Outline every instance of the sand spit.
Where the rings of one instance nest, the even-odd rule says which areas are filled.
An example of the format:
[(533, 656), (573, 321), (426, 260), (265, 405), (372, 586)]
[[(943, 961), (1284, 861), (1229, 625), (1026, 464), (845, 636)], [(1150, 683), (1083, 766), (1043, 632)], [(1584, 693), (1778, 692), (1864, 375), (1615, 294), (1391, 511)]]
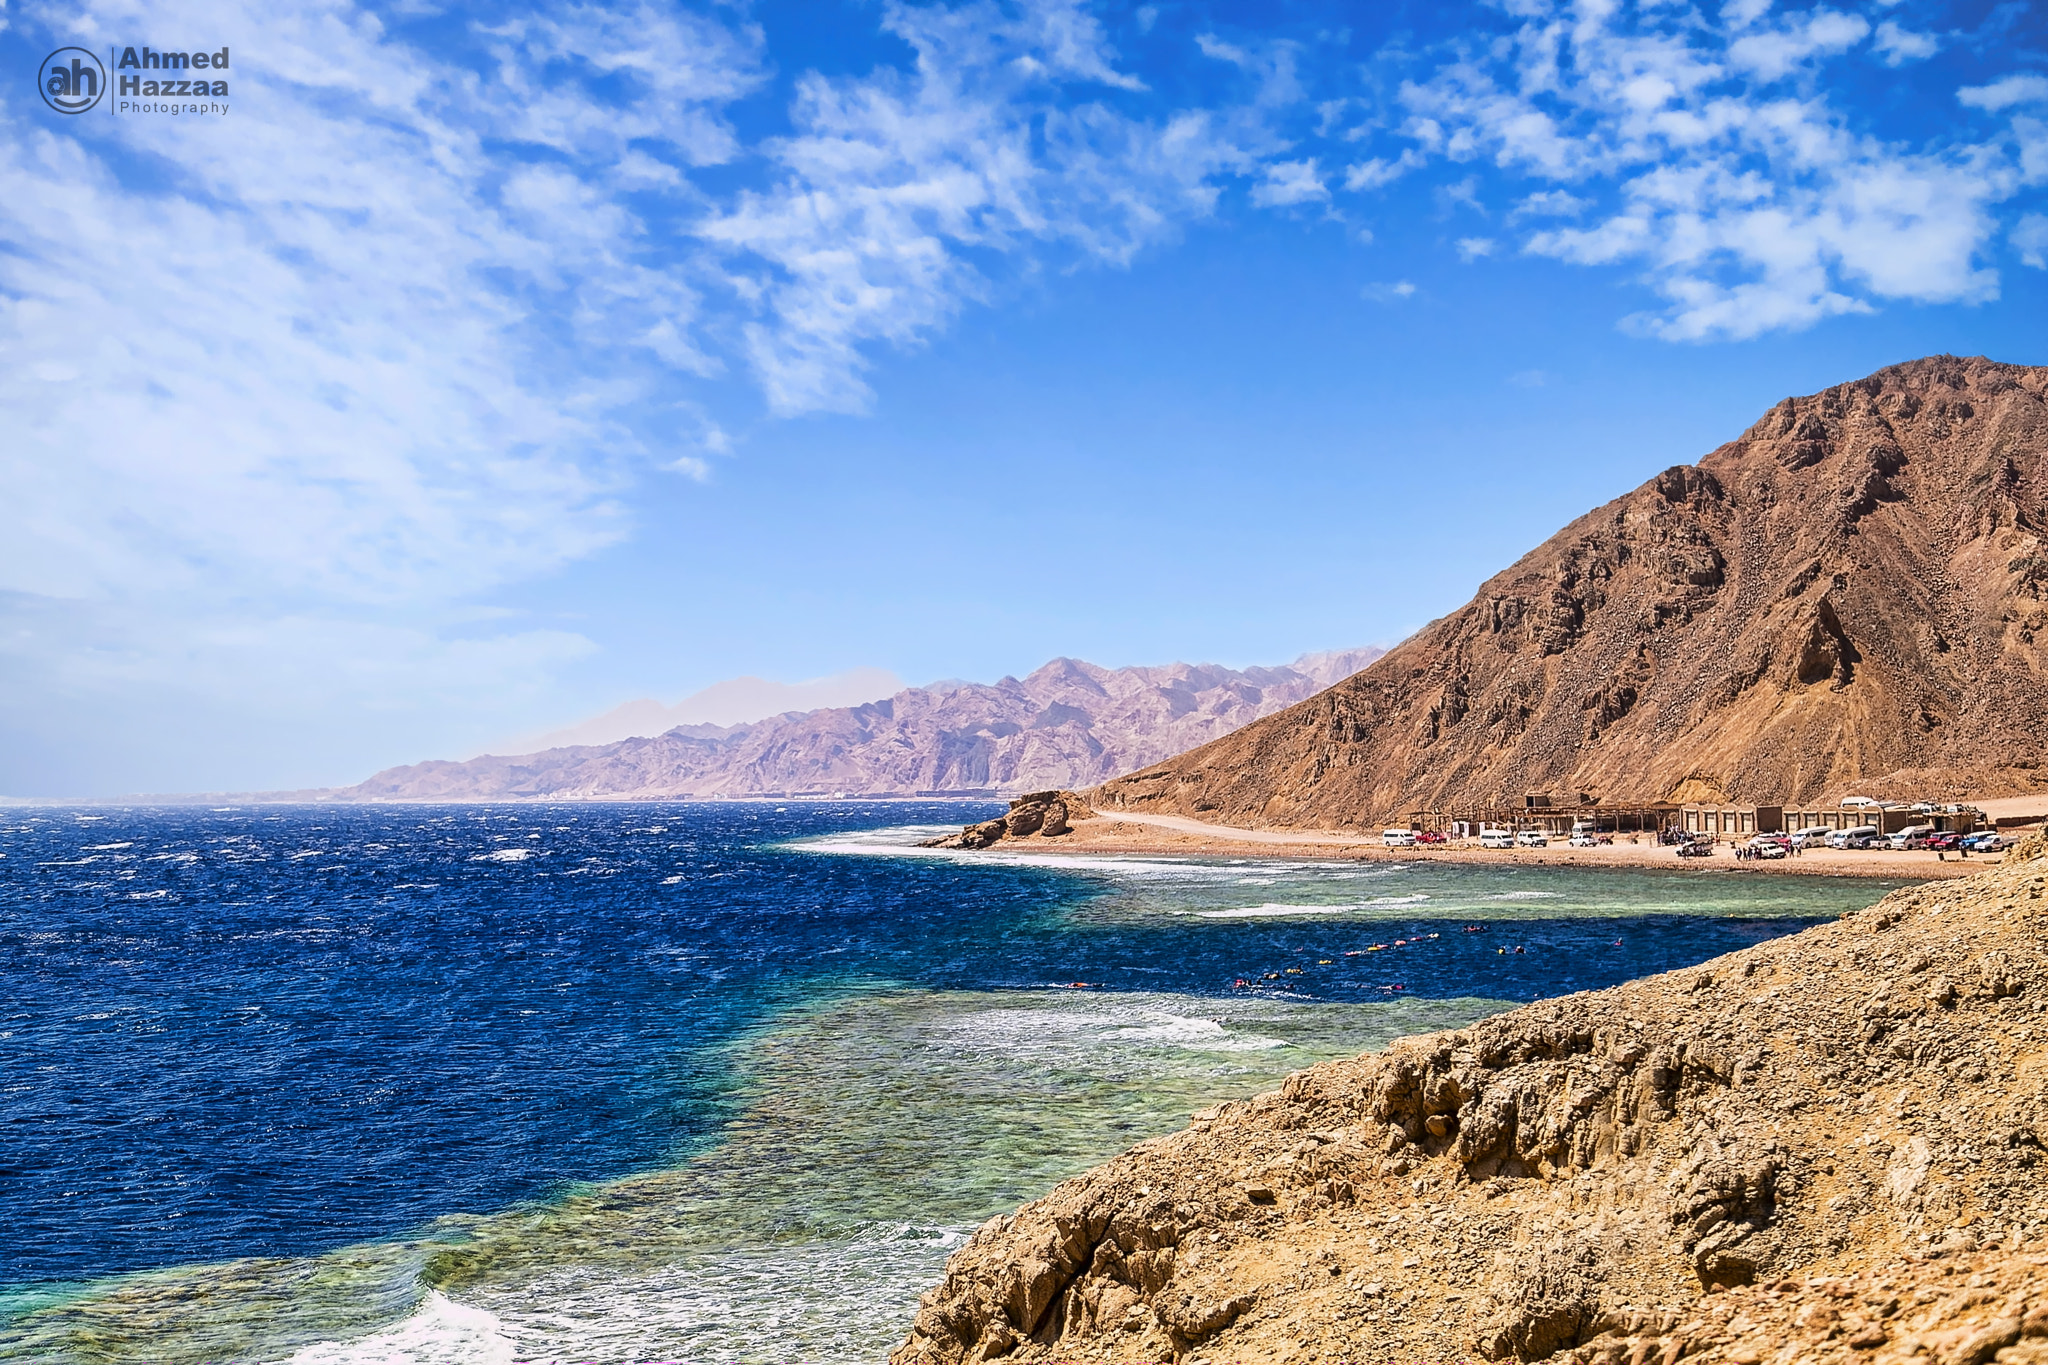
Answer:
[(1529, 1006), (1460, 1031), (1402, 1040), (1384, 1052), (1296, 1072), (1279, 1091), (1199, 1112), (1186, 1130), (1151, 1140), (977, 1232), (925, 1298), (893, 1365), (951, 1365), (979, 1361), (1404, 1362), (1558, 1358), (1579, 1364), (2048, 1361), (2048, 941), (2048, 845), (2036, 835), (1978, 877), (1907, 888), (1848, 918), (1675, 973)]

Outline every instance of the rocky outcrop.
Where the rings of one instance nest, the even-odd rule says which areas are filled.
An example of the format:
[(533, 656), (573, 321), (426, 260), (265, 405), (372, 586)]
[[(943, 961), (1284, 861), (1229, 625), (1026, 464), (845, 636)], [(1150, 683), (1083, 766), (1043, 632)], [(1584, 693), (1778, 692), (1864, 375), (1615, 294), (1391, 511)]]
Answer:
[(386, 770), (355, 787), (314, 794), (317, 799), (367, 801), (637, 798), (823, 794), (900, 795), (1087, 786), (1221, 736), (1318, 692), (1370, 663), (1384, 651), (1369, 648), (1303, 656), (1287, 667), (1235, 670), (1209, 665), (1108, 669), (1077, 660), (1056, 659), (1023, 679), (1006, 678), (992, 685), (948, 683), (903, 690), (885, 702), (785, 715), (746, 726), (683, 726), (658, 736), (509, 757), (487, 756), (463, 762), (429, 762)]
[(1072, 821), (1091, 818), (1093, 814), (1081, 797), (1070, 791), (1044, 791), (1029, 794), (1012, 801), (1005, 817), (966, 826), (959, 834), (923, 842), (921, 846), (944, 849), (983, 850), (1006, 839), (1015, 840), (1033, 837), (1054, 838), (1070, 833)]
[(1846, 919), (1664, 976), (1529, 1006), (1472, 1026), (1296, 1073), (1279, 1091), (1221, 1105), (981, 1229), (949, 1262), (944, 1282), (925, 1297), (893, 1365), (1080, 1359), (1290, 1361), (1570, 1358), (1573, 1362), (2048, 1359), (2048, 1183), (2048, 850), (2036, 835), (1980, 877), (1901, 891)]
[(1256, 827), (1371, 828), (1414, 811), (1521, 807), (1526, 794), (1646, 801), (1696, 794), (1750, 802), (1803, 801), (1845, 794), (1943, 799), (2028, 794), (2048, 785), (2048, 369), (1942, 356), (1901, 365), (1812, 396), (1784, 400), (1737, 440), (1580, 518), (1361, 674), (1284, 712), (1090, 793), (1096, 808), (1156, 811)]

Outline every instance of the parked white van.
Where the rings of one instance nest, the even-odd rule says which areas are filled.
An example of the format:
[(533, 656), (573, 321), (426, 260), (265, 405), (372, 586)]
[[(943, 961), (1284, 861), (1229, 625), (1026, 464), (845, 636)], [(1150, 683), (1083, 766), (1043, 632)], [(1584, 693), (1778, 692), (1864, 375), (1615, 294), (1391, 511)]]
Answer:
[(1903, 849), (1913, 845), (1914, 841), (1923, 841), (1935, 831), (1935, 825), (1923, 823), (1909, 826), (1896, 832), (1889, 836), (1889, 843), (1893, 849)]
[(1791, 848), (1800, 849), (1819, 846), (1824, 843), (1831, 831), (1827, 826), (1813, 826), (1794, 831), (1790, 837)]
[(1877, 826), (1865, 825), (1834, 831), (1826, 836), (1827, 847), (1835, 849), (1863, 849), (1873, 847), (1880, 837), (1880, 832)]
[(1411, 829), (1385, 829), (1382, 835), (1383, 847), (1414, 847), (1417, 843), (1416, 832)]
[(1482, 849), (1511, 849), (1514, 845), (1514, 837), (1511, 831), (1503, 829), (1484, 829), (1479, 836)]

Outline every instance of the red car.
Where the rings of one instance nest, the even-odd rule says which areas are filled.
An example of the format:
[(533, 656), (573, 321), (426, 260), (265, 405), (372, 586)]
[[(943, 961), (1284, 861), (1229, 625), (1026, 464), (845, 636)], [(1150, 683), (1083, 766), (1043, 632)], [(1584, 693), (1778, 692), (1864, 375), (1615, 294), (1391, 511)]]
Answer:
[(1959, 849), (1963, 836), (1958, 832), (1938, 832), (1927, 837), (1925, 847), (1931, 850), (1953, 851)]
[(1419, 831), (1416, 836), (1416, 843), (1421, 844), (1441, 844), (1447, 842), (1447, 836), (1438, 831)]

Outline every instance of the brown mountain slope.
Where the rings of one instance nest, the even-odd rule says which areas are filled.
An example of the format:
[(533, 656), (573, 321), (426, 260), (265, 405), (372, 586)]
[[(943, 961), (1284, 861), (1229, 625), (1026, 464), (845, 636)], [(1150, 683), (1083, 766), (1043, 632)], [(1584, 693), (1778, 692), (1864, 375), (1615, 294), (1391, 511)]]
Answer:
[(1907, 363), (1775, 408), (1739, 439), (1582, 517), (1483, 586), (1470, 604), (1431, 625), (1359, 675), (1282, 713), (1093, 792), (1098, 807), (1155, 810), (1249, 825), (1364, 826), (1414, 810), (1518, 805), (1528, 792), (1635, 800), (1696, 796), (1801, 801), (1848, 792), (1949, 796), (2027, 793), (2047, 783), (2048, 622), (2048, 369), (1942, 356)]

